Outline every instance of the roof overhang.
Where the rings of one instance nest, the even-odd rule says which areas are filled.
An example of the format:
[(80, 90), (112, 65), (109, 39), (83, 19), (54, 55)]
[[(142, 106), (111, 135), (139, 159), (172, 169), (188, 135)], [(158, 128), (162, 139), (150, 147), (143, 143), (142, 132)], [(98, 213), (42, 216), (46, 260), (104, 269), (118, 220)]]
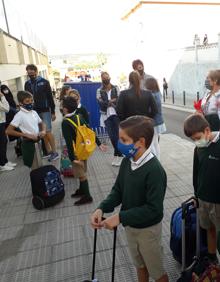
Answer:
[(130, 15), (134, 13), (145, 4), (161, 5), (201, 5), (199, 6), (203, 5), (216, 6), (220, 6), (220, 2), (214, 2), (196, 1), (161, 1), (139, 1), (139, 3), (134, 6), (128, 13), (124, 15), (121, 19), (124, 20), (128, 19)]

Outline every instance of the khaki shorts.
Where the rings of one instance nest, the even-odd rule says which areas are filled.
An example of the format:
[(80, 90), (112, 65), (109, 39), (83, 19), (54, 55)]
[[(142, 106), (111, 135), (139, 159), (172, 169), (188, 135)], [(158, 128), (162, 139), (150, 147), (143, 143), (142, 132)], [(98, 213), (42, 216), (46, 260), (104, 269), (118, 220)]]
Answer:
[(205, 229), (209, 229), (214, 225), (216, 228), (216, 230), (220, 230), (220, 204), (216, 204), (203, 201), (199, 199), (199, 216), (200, 226)]
[(150, 277), (156, 280), (165, 274), (165, 271), (163, 267), (163, 254), (161, 244), (162, 222), (151, 227), (140, 229), (134, 228), (127, 226), (125, 230), (128, 242), (128, 246), (135, 266), (138, 268), (142, 268), (146, 267), (149, 273)]
[(87, 167), (87, 161), (85, 160), (86, 161), (82, 161), (84, 165), (82, 166), (78, 164), (73, 162), (72, 165), (73, 169), (73, 173), (75, 178), (86, 177)]

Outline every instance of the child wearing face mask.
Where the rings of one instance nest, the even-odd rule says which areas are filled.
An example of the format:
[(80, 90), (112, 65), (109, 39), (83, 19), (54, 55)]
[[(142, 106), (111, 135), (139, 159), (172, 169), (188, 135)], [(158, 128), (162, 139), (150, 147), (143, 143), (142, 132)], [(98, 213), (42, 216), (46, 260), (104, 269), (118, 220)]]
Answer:
[[(154, 133), (153, 121), (149, 118), (144, 116), (131, 116), (119, 124), (119, 137), (118, 148), (125, 157), (122, 161), (116, 181), (110, 193), (104, 201), (100, 204), (91, 217), (91, 224), (93, 228), (103, 228), (112, 229), (121, 223), (125, 228), (128, 244), (133, 261), (137, 269), (138, 281), (143, 282), (149, 281), (149, 276), (158, 282), (168, 282), (168, 277), (163, 267), (162, 258), (161, 238), (163, 213), (163, 203), (166, 189), (167, 181), (166, 173), (158, 160), (151, 152), (150, 147)], [(102, 221), (103, 213), (113, 212), (115, 207), (121, 205), (121, 211), (113, 215)]]
[(73, 89), (69, 91), (68, 96), (72, 97), (76, 100), (77, 104), (76, 114), (78, 114), (82, 115), (83, 118), (86, 123), (89, 124), (89, 115), (85, 107), (84, 108), (80, 102), (80, 95), (78, 91), (79, 90)]
[[(11, 136), (22, 137), (22, 154), (23, 160), (25, 165), (33, 169), (39, 168), (39, 166), (35, 150), (35, 145), (34, 143), (38, 141), (45, 136), (46, 132), (46, 125), (42, 121), (37, 112), (33, 110), (33, 97), (31, 93), (27, 91), (20, 91), (17, 93), (17, 97), (20, 107), (20, 111), (16, 114), (6, 130), (6, 134)], [(16, 128), (19, 128), (21, 132), (16, 131)]]
[(219, 183), (220, 161), (220, 132), (211, 132), (210, 126), (206, 119), (200, 114), (192, 114), (184, 121), (184, 131), (185, 135), (193, 140), (196, 146), (194, 151), (193, 170), (193, 183), (195, 196), (198, 198), (199, 204), (199, 219), (201, 227), (207, 230), (208, 256), (211, 262), (218, 262), (216, 254), (217, 244), (216, 232), (220, 230), (220, 196), (219, 189), (220, 185)]

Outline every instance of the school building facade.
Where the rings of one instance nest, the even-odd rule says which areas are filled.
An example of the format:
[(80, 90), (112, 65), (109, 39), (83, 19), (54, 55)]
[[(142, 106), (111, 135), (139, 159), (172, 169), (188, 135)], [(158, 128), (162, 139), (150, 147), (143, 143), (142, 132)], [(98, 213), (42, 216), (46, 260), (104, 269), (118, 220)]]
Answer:
[(23, 16), (19, 13), (18, 8), (16, 8), (16, 0), (6, 0), (8, 1), (0, 0), (0, 79), (3, 84), (7, 84), (8, 86), (14, 94), (19, 90), (23, 90), (24, 83), (27, 79), (26, 72), (26, 68), (25, 70), (27, 64), (33, 64), (37, 65), (40, 75), (46, 78), (49, 76), (48, 69), (49, 65), (48, 60), (47, 51), (41, 40), (37, 36), (30, 28), (28, 24), (24, 21)]

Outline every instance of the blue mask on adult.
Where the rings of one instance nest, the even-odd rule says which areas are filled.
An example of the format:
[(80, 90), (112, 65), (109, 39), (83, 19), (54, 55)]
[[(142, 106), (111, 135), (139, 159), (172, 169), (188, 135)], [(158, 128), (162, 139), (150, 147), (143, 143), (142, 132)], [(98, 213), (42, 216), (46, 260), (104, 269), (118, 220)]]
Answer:
[(31, 103), (27, 104), (23, 104), (22, 107), (27, 110), (29, 111), (33, 110), (33, 104)]
[(133, 158), (136, 154), (139, 148), (136, 148), (134, 144), (125, 144), (119, 141), (118, 142), (118, 146), (117, 144), (118, 149), (125, 157), (129, 158)]

